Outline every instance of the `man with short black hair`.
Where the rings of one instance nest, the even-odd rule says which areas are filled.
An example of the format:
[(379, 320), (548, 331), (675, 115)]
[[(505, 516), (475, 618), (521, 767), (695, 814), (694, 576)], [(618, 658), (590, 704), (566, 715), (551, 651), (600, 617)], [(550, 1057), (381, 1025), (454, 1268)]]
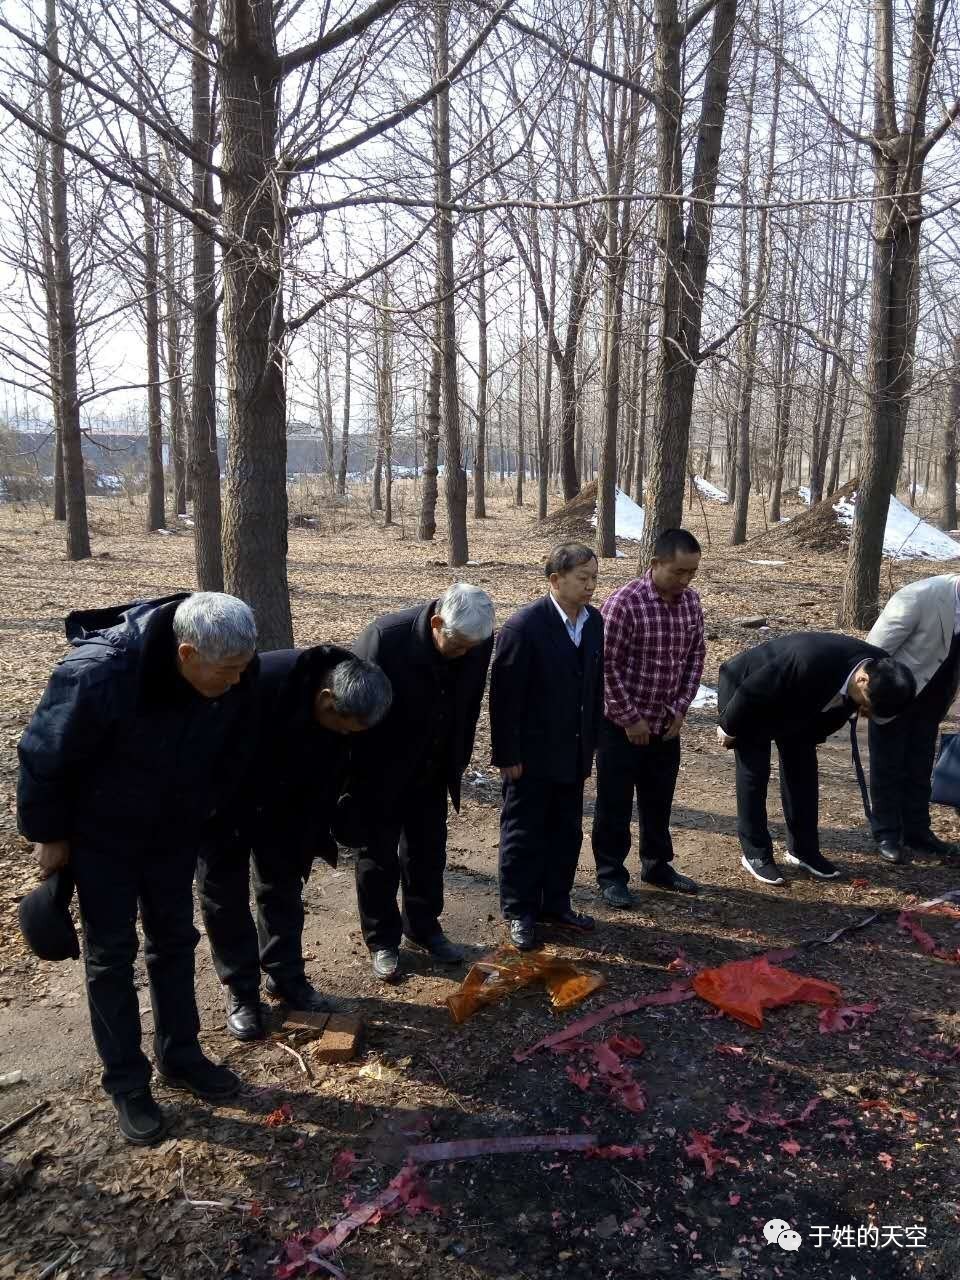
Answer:
[(542, 599), (515, 612), (498, 633), (490, 687), (492, 762), (500, 769), (503, 793), (499, 869), (501, 906), (514, 945), (522, 951), (536, 947), (538, 921), (586, 933), (594, 929), (594, 919), (573, 909), (570, 898), (581, 846), (584, 779), (591, 773), (602, 706), (603, 627), (599, 612), (589, 604), (597, 584), (598, 564), (594, 550), (582, 544), (570, 543), (555, 547), (544, 566), (550, 589)]
[(696, 894), (697, 884), (673, 868), (674, 850), (669, 826), (680, 761), (680, 734), (689, 708), (698, 690), (706, 653), (703, 614), (698, 594), (689, 586), (700, 564), (701, 548), (695, 536), (683, 529), (668, 529), (656, 538), (649, 570), (610, 595), (603, 604), (605, 711), (597, 752), (597, 797), (592, 835), (598, 882), (604, 902), (621, 909), (635, 906), (626, 865), (631, 843), (630, 826), (635, 795), (639, 818), (641, 882), (660, 889)]
[[(446, 854), (448, 796), (459, 811), (462, 775), (470, 761), (493, 642), (495, 607), (486, 592), (471, 584), (455, 583), (437, 600), (375, 619), (352, 646), (356, 654), (380, 665), (392, 684), (393, 702), (385, 720), (357, 741), (340, 815), (345, 843), (360, 846), (356, 872), (361, 925), (375, 977), (391, 983), (400, 977), (399, 945), (402, 937), (443, 964), (461, 964), (464, 952), (444, 934), (440, 922)], [(398, 889), (402, 896), (402, 912), (397, 905)]]
[(734, 749), (736, 760), (737, 822), (744, 870), (765, 884), (778, 885), (784, 879), (774, 858), (766, 807), (772, 745), (775, 741), (780, 761), (780, 782), (788, 848), (784, 860), (820, 878), (836, 878), (841, 872), (819, 850), (817, 746), (856, 715), (881, 721), (897, 716), (909, 706), (915, 694), (915, 680), (909, 669), (882, 650), (853, 637), (835, 633), (806, 632), (779, 637), (750, 649), (721, 665), (719, 675), (717, 738), (722, 746)]
[(255, 620), (247, 604), (223, 593), (200, 592), (69, 614), (65, 628), (73, 649), (59, 662), (19, 744), (18, 825), (25, 838), (35, 841), (42, 877), (66, 869), (74, 876), (82, 925), (87, 989), (94, 1040), (103, 1065), (102, 1084), (117, 1108), (120, 1131), (128, 1141), (145, 1146), (161, 1138), (167, 1123), (150, 1092), (151, 1065), (141, 1049), (141, 1017), (133, 970), (138, 947), (136, 925), (139, 906), (153, 1014), (155, 1056), (162, 1080), (212, 1102), (235, 1094), (240, 1078), (202, 1053), (194, 988), (194, 951), (199, 936), (193, 924), (192, 886), (198, 851), (231, 806), (245, 772), (254, 733)]
[[(336, 810), (354, 738), (378, 724), (388, 712), (393, 696), (388, 678), (378, 667), (336, 646), (321, 645), (306, 649), (273, 651), (259, 655), (257, 754), (238, 806), (236, 828), (204, 852), (198, 870), (199, 898), (217, 974), (227, 991), (227, 1030), (242, 1041), (264, 1038), (265, 1032), (259, 995), (261, 969), (266, 975), (266, 990), (293, 1009), (320, 1012), (330, 1007), (306, 976), (302, 945), (304, 923), (303, 890), (315, 858), (337, 865)], [(249, 906), (251, 864), (257, 909), (255, 925)]]

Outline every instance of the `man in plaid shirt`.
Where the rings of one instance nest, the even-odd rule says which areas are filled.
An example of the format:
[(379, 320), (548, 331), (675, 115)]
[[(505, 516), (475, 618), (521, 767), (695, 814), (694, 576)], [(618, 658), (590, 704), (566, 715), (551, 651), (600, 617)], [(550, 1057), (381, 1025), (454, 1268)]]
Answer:
[(701, 679), (706, 651), (703, 615), (699, 596), (689, 585), (699, 566), (702, 549), (694, 536), (684, 529), (670, 529), (658, 535), (649, 571), (612, 594), (603, 604), (605, 713), (597, 753), (597, 794), (592, 841), (602, 898), (612, 907), (634, 906), (625, 863), (631, 845), (630, 826), (635, 792), (640, 823), (641, 881), (667, 890), (697, 893), (697, 883), (672, 868), (673, 849), (669, 825), (680, 760), (680, 731)]

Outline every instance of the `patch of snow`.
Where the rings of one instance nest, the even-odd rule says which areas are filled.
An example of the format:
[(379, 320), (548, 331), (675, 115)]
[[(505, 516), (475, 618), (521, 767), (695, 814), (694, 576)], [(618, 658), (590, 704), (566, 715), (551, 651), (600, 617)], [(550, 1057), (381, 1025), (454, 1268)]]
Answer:
[(758, 559), (760, 560), (747, 559), (747, 563), (762, 566), (781, 566), (786, 564), (787, 562), (783, 560)]
[(721, 502), (725, 503), (729, 500), (728, 495), (725, 491), (713, 485), (701, 477), (695, 475), (694, 480), (695, 486), (702, 496), (712, 501)]
[[(914, 514), (892, 494), (889, 503), (882, 553), (893, 560), (917, 559), (948, 560), (960, 557), (960, 543)], [(834, 505), (840, 524), (849, 527), (853, 524), (856, 496), (855, 491), (849, 500), (844, 500)]]
[[(639, 541), (643, 538), (644, 520), (644, 510), (619, 488), (616, 491), (615, 520), (615, 536), (626, 540)], [(591, 521), (592, 525), (596, 527), (597, 517), (595, 512)]]
[(116, 492), (123, 489), (123, 480), (118, 475), (102, 474), (98, 474), (96, 480), (97, 485), (101, 488), (111, 490)]
[(808, 505), (809, 505), (811, 496), (809, 486), (800, 486), (797, 491), (799, 499)]
[(717, 690), (709, 686), (700, 685), (697, 692), (690, 706), (691, 709), (711, 709), (717, 706), (718, 698)]

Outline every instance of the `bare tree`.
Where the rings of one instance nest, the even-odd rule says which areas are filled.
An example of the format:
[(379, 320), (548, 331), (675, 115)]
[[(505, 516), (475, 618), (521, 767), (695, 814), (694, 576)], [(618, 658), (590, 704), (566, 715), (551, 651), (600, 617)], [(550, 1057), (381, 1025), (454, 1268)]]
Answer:
[(926, 133), (926, 113), (932, 75), (941, 44), (943, 22), (950, 5), (946, 0), (937, 7), (934, 0), (917, 0), (910, 22), (910, 50), (902, 127), (898, 122), (895, 77), (895, 16), (893, 0), (877, 0), (875, 7), (874, 52), (874, 127), (871, 135), (854, 134), (855, 140), (871, 147), (875, 177), (874, 249), (866, 395), (868, 407), (863, 434), (857, 501), (845, 581), (838, 619), (841, 625), (868, 628), (879, 613), (881, 555), (888, 508), (900, 466), (911, 389), (916, 333), (922, 216), (921, 197), (925, 160), (960, 112), (960, 100), (955, 101), (932, 130)]

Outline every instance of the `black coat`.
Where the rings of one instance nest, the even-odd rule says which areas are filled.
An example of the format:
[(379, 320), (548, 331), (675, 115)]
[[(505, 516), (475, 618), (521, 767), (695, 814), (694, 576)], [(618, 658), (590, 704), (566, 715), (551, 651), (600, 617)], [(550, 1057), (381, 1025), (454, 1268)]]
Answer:
[(471, 757), (493, 643), (492, 637), (452, 661), (444, 659), (436, 652), (429, 621), (436, 612), (437, 600), (426, 604), (376, 618), (362, 633), (352, 648), (357, 655), (380, 665), (393, 687), (393, 703), (385, 719), (356, 742), (351, 766), (350, 789), (357, 810), (369, 819), (395, 813), (405, 792), (420, 781), (431, 753), (436, 725), (438, 678), (453, 678), (451, 733), (443, 771), (453, 806), (459, 811), (462, 775)]
[(490, 711), (493, 764), (501, 768), (522, 763), (525, 774), (561, 782), (581, 781), (590, 774), (603, 710), (603, 623), (599, 611), (589, 605), (579, 650), (573, 645), (549, 594), (512, 615), (498, 633), (491, 678)]
[(56, 667), (19, 744), (18, 825), (25, 838), (43, 843), (64, 840), (122, 849), (197, 841), (235, 807), (237, 789), (247, 774), (254, 744), (256, 660), (246, 669), (239, 683), (217, 700), (199, 695), (177, 671), (173, 614), (186, 593), (162, 599), (70, 614), (65, 622), (72, 648)]
[(730, 735), (742, 739), (770, 739), (782, 737), (803, 737), (822, 742), (852, 717), (857, 707), (847, 698), (841, 706), (824, 714), (823, 707), (833, 699), (854, 668), (867, 659), (887, 657), (883, 651), (859, 639), (836, 633), (805, 632), (779, 637), (744, 652), (721, 665), (719, 673), (718, 708), (720, 726)]
[(269, 651), (261, 654), (257, 693), (258, 715), (257, 751), (240, 811), (240, 834), (243, 842), (254, 848), (284, 851), (307, 866), (319, 855), (334, 867), (337, 862), (337, 843), (332, 833), (338, 800), (345, 777), (354, 735), (341, 735), (322, 728), (313, 718), (313, 701), (325, 674), (335, 665), (353, 656), (345, 649), (323, 645), (310, 648)]

